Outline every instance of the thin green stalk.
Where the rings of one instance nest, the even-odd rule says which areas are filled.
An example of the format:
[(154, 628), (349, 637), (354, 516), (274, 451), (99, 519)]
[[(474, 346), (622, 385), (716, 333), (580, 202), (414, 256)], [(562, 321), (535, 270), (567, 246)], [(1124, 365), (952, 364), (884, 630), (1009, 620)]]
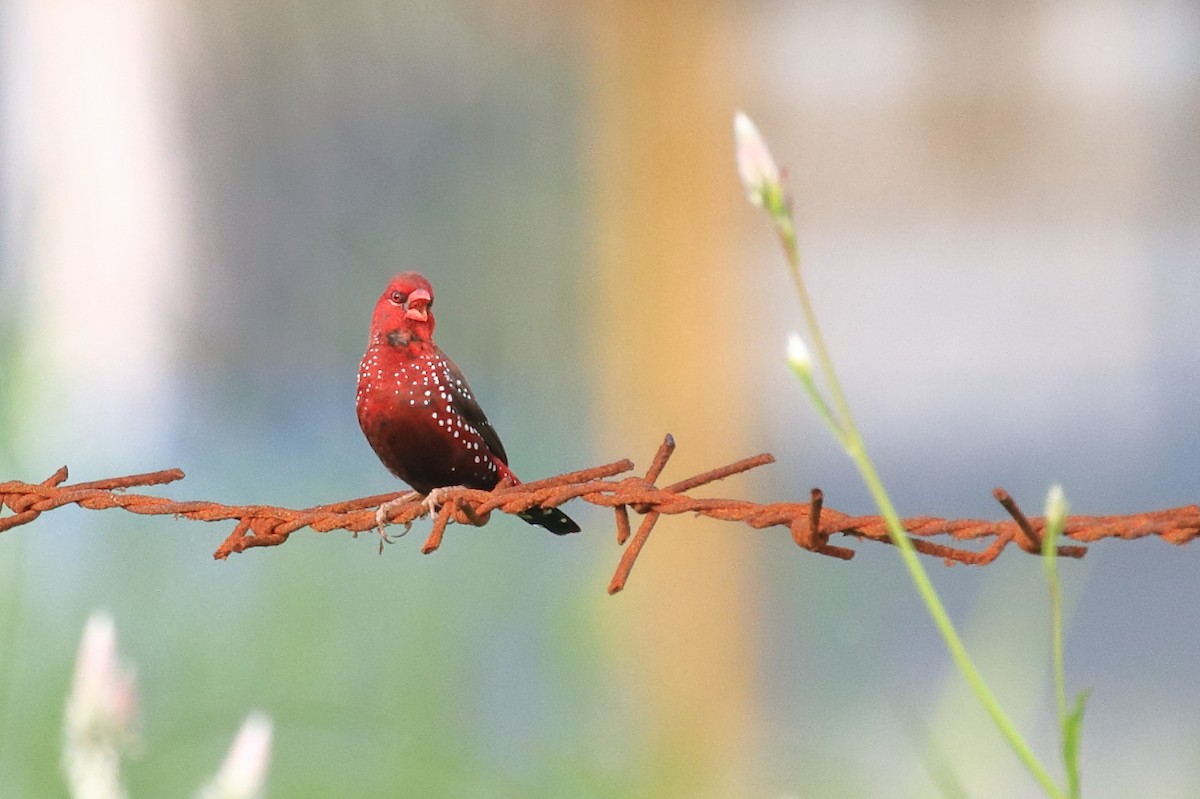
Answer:
[(1068, 707), (1065, 683), (1065, 667), (1061, 583), (1057, 570), (1057, 541), (1065, 525), (1068, 507), (1060, 486), (1053, 486), (1047, 498), (1045, 514), (1046, 523), (1043, 533), (1042, 554), (1050, 595), (1053, 680), (1061, 734), (1063, 759), (1067, 777), (1067, 791), (1070, 799), (1079, 799), (1081, 792), (1079, 761), (1079, 748), (1082, 731), (1082, 719), (1087, 697), (1086, 691), (1077, 697), (1074, 707)]
[[(867, 452), (828, 352), (801, 270), (801, 258), (796, 238), (790, 203), (784, 195), (780, 172), (756, 127), (750, 119), (740, 112), (734, 118), (735, 154), (739, 173), (749, 201), (767, 211), (771, 218), (787, 259), (792, 279), (798, 294), (817, 361), (833, 396), (833, 409), (828, 408), (816, 387), (807, 354), (789, 355), (793, 367), (822, 415), (855, 463), (884, 518), (890, 539), (899, 551), (912, 580), (959, 670), (1007, 742), (1048, 796), (1063, 799), (1064, 795), (1003, 710), (970, 657), (918, 557), (914, 548)], [(1071, 727), (1064, 721), (1064, 754), (1069, 759), (1077, 753), (1078, 720), (1082, 713), (1081, 699)]]
[(1062, 613), (1061, 584), (1057, 572), (1056, 540), (1061, 529), (1061, 520), (1056, 524), (1049, 519), (1043, 534), (1042, 556), (1049, 589), (1050, 600), (1053, 678), (1056, 702), (1060, 723), (1066, 719), (1068, 713), (1065, 684)]
[(885, 521), (890, 539), (897, 548), (915, 586), (960, 672), (1010, 747), (1049, 797), (1065, 799), (1064, 795), (1001, 706), (968, 653), (915, 550), (868, 454), (839, 381), (817, 320), (814, 307), (802, 276), (801, 259), (789, 206), (780, 194), (767, 197), (768, 208), (787, 258), (792, 278), (798, 294), (817, 361), (829, 387), (836, 413), (832, 426), (858, 469)]
[(1001, 706), (971, 658), (906, 534), (899, 516), (891, 502), (855, 429), (851, 428), (857, 443), (857, 451), (847, 447), (885, 520), (890, 538), (897, 547), (915, 585), (960, 672), (1001, 733), (1015, 753), (1048, 796), (1061, 799), (1063, 795), (1046, 768), (1041, 763)]
[(782, 199), (769, 209), (780, 241), (785, 253), (793, 283), (798, 295), (818, 364), (831, 386), (839, 427), (844, 433), (856, 429), (848, 403), (840, 387), (831, 357), (819, 329), (813, 304), (802, 276), (800, 253), (791, 214), (790, 204)]

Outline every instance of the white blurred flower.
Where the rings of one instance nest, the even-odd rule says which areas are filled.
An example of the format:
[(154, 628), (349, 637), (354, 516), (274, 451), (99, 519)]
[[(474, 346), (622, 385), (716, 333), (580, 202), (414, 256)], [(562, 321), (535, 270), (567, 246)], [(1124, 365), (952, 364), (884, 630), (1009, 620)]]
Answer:
[(734, 118), (735, 156), (740, 177), (751, 203), (760, 207), (771, 207), (782, 195), (780, 172), (766, 144), (753, 121), (739, 110)]
[(1069, 507), (1062, 489), (1061, 485), (1055, 484), (1050, 489), (1047, 496), (1044, 512), (1046, 527), (1060, 530), (1064, 524), (1068, 513)]
[(249, 715), (238, 732), (221, 767), (214, 779), (197, 794), (197, 799), (256, 799), (264, 794), (264, 788), (271, 758), (273, 727), (271, 719), (264, 714), (256, 712)]
[(794, 332), (789, 335), (787, 343), (787, 360), (792, 369), (800, 375), (811, 375), (812, 369), (811, 355), (801, 336)]
[(126, 795), (120, 776), (120, 758), (136, 741), (137, 705), (135, 676), (132, 668), (119, 662), (116, 641), (115, 625), (109, 613), (98, 611), (91, 615), (86, 624), (77, 659), (72, 687), (66, 706), (64, 733), (63, 767), (71, 795), (77, 799), (123, 799)]

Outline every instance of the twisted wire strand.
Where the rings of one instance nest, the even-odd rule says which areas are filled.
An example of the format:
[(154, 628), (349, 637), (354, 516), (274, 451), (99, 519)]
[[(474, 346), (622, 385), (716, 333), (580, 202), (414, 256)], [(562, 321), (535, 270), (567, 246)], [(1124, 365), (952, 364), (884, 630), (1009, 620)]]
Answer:
[[(515, 515), (534, 506), (554, 507), (575, 499), (614, 510), (617, 544), (625, 547), (608, 589), (611, 594), (621, 590), (660, 516), (689, 513), (747, 525), (753, 529), (786, 526), (798, 547), (844, 561), (854, 557), (854, 549), (828, 543), (832, 535), (891, 544), (881, 516), (853, 516), (824, 506), (822, 492), (814, 488), (808, 502), (758, 503), (735, 499), (691, 497), (686, 493), (707, 484), (775, 462), (769, 453), (743, 459), (662, 487), (656, 484), (675, 448), (674, 438), (667, 435), (644, 476), (628, 475), (635, 467), (629, 459), (527, 483), (501, 486), (491, 492), (457, 487), (443, 491), (422, 553), (434, 552), (440, 545), (450, 521), (478, 526), (486, 524), (493, 510)], [(68, 472), (65, 465), (41, 483), (0, 482), (0, 515), (0, 533), (31, 522), (45, 512), (71, 504), (92, 510), (119, 509), (146, 515), (167, 515), (208, 522), (236, 520), (235, 528), (213, 554), (218, 560), (254, 547), (280, 546), (293, 533), (306, 527), (321, 533), (344, 529), (353, 534), (376, 529), (383, 543), (390, 540), (376, 514), (386, 502), (386, 524), (409, 526), (431, 510), (420, 496), (392, 504), (407, 492), (393, 492), (299, 509), (262, 505), (232, 505), (203, 501), (180, 501), (144, 494), (128, 493), (128, 489), (169, 484), (185, 477), (179, 468), (67, 485)], [(950, 563), (991, 564), (1011, 543), (1029, 553), (1040, 553), (1044, 518), (1027, 516), (1002, 488), (992, 492), (1011, 518), (1001, 521), (917, 516), (903, 522), (917, 552)], [(1062, 534), (1076, 543), (1058, 547), (1059, 556), (1079, 558), (1087, 552), (1083, 545), (1105, 539), (1133, 540), (1153, 536), (1180, 546), (1200, 537), (1200, 507), (1191, 505), (1125, 515), (1069, 517)], [(631, 522), (630, 511), (643, 517), (635, 530)], [(989, 540), (982, 550), (961, 544)]]

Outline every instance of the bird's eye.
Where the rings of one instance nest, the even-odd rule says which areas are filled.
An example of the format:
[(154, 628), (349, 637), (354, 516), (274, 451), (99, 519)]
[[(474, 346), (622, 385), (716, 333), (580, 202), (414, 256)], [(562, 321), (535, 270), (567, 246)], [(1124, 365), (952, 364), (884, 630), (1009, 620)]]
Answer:
[(403, 305), (407, 298), (406, 294), (397, 290), (390, 293), (390, 298), (389, 298), (392, 303), (398, 305)]

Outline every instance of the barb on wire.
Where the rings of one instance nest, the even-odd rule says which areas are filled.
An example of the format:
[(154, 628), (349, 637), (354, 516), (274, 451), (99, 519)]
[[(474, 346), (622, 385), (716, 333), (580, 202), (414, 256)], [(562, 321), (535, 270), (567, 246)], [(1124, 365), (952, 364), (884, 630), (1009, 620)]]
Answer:
[[(833, 535), (890, 544), (884, 521), (878, 516), (853, 516), (825, 506), (822, 491), (813, 489), (808, 502), (759, 503), (735, 499), (692, 497), (687, 493), (713, 482), (774, 462), (771, 454), (758, 454), (659, 488), (657, 482), (675, 449), (675, 440), (667, 435), (644, 476), (626, 475), (635, 468), (630, 460), (623, 460), (538, 481), (486, 491), (461, 488), (444, 491), (422, 552), (430, 553), (441, 545), (448, 523), (484, 525), (493, 510), (513, 515), (534, 506), (554, 507), (574, 499), (614, 509), (617, 543), (624, 549), (608, 589), (611, 594), (620, 591), (661, 515), (693, 514), (745, 524), (755, 529), (786, 526), (800, 548), (846, 561), (854, 557), (855, 550), (828, 543)], [(376, 495), (297, 510), (267, 505), (231, 506), (213, 502), (183, 501), (126, 492), (131, 488), (164, 485), (185, 477), (179, 468), (68, 485), (65, 466), (40, 483), (0, 482), (0, 514), (7, 508), (12, 514), (0, 517), (0, 533), (35, 520), (41, 513), (71, 504), (94, 510), (115, 508), (146, 515), (172, 515), (200, 521), (237, 521), (234, 529), (213, 554), (218, 560), (254, 547), (277, 546), (305, 527), (321, 533), (344, 529), (354, 534), (379, 528), (376, 513), (381, 505), (404, 495), (405, 491)], [(1033, 555), (1040, 553), (1044, 518), (1027, 517), (1003, 488), (992, 493), (1012, 518), (1002, 521), (913, 517), (903, 522), (917, 552), (952, 563), (991, 564), (1011, 542)], [(1119, 516), (1075, 516), (1068, 519), (1062, 534), (1078, 543), (1058, 546), (1059, 556), (1079, 558), (1087, 552), (1083, 544), (1109, 538), (1130, 540), (1153, 536), (1181, 546), (1200, 536), (1200, 507), (1191, 506)], [(419, 496), (390, 507), (387, 522), (407, 526), (431, 511)], [(635, 532), (629, 513), (643, 516)], [(970, 542), (990, 541), (983, 549), (969, 547)]]

